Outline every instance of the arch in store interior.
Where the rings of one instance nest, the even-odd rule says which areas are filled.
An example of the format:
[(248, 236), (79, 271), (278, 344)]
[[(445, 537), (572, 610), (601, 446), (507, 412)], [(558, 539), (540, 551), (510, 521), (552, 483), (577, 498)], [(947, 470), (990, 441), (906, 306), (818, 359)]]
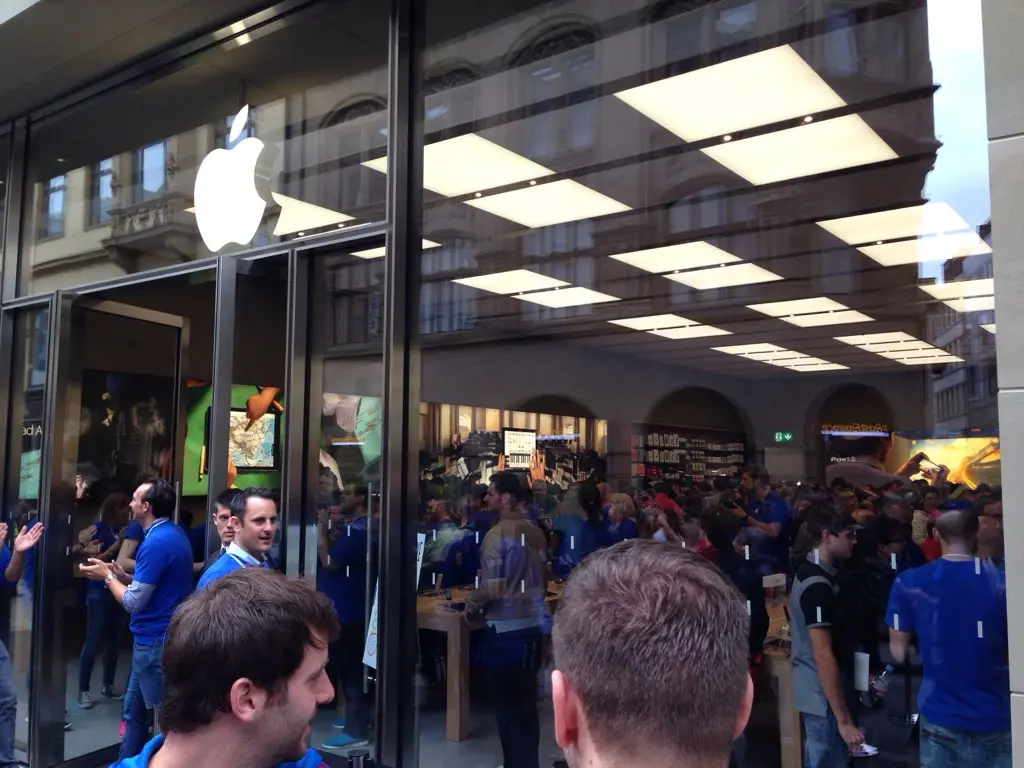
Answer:
[(810, 431), (807, 445), (813, 445), (822, 423), (845, 424), (886, 424), (892, 431), (897, 428), (896, 419), (893, 408), (883, 393), (873, 386), (860, 383), (846, 383), (824, 389), (810, 403), (805, 421)]
[(807, 431), (805, 435), (805, 445), (808, 449), (807, 454), (809, 476), (813, 477), (823, 473), (828, 460), (824, 454), (825, 443), (821, 435), (821, 425), (826, 423), (836, 425), (886, 425), (891, 433), (898, 428), (896, 413), (889, 401), (881, 391), (872, 386), (860, 383), (845, 383), (823, 389), (809, 404), (805, 420)]
[(678, 389), (661, 397), (647, 413), (646, 424), (725, 432), (744, 436), (748, 445), (756, 444), (753, 424), (745, 412), (730, 398), (715, 390), (703, 387), (691, 386)]
[(387, 103), (386, 98), (375, 94), (358, 94), (347, 98), (329, 111), (322, 120), (320, 126), (321, 130), (327, 128), (374, 113), (387, 110)]
[(601, 418), (589, 408), (572, 397), (558, 394), (546, 394), (528, 398), (514, 406), (510, 410), (528, 413), (534, 413), (592, 419)]

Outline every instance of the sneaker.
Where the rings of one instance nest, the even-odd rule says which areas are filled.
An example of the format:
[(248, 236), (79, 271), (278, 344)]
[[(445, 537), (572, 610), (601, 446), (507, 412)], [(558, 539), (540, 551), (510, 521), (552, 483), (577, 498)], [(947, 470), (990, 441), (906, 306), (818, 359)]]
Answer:
[(344, 731), (332, 737), (325, 740), (321, 746), (325, 749), (348, 749), (366, 746), (370, 743), (368, 738), (359, 738), (351, 736)]
[(335, 720), (332, 724), (334, 729), (343, 729), (346, 724), (346, 716), (341, 716)]
[(84, 710), (88, 710), (94, 707), (94, 703), (89, 692), (87, 690), (79, 693), (78, 702), (78, 707)]
[(103, 686), (101, 689), (101, 695), (104, 697), (120, 701), (124, 699), (124, 694), (118, 691), (112, 686)]

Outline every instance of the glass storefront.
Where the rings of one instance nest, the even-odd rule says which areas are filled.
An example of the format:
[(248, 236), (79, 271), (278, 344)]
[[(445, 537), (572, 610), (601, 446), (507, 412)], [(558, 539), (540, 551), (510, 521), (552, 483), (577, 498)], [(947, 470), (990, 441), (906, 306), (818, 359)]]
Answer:
[[(995, 277), (1000, 272), (1000, 311), (1018, 288), (993, 239), (993, 201), (1002, 169), (990, 160), (985, 51), (979, 0), (562, 0), (498, 2), (351, 0), (302, 4), (223, 31), (223, 40), (25, 126), (24, 179), (6, 179), (6, 139), (0, 135), (0, 174), (19, 195), (18, 249), (2, 261), (15, 284), (0, 321), (0, 353), (10, 361), (3, 503), (10, 530), (42, 519), (48, 539), (1, 616), (19, 687), (18, 747), (46, 766), (107, 756), (118, 740), (119, 706), (93, 690), (93, 706), (83, 706), (83, 647), (95, 610), (78, 573), (80, 534), (144, 473), (176, 482), (198, 574), (215, 546), (214, 499), (225, 488), (270, 487), (282, 500), (275, 560), (332, 599), (344, 628), (329, 668), (339, 696), (316, 715), (311, 740), (330, 765), (363, 748), (387, 766), (550, 766), (566, 758), (553, 729), (551, 628), (565, 581), (584, 558), (627, 537), (671, 540), (704, 553), (730, 578), (748, 605), (754, 711), (733, 752), (734, 766), (800, 766), (807, 685), (790, 658), (808, 621), (792, 598), (823, 545), (802, 518), (808, 505), (834, 507), (863, 527), (837, 582), (848, 622), (829, 627), (850, 720), (889, 765), (928, 765), (934, 744), (984, 732), (1009, 761), (1010, 644), (1005, 589), (1016, 576), (1004, 542), (1002, 450), (1012, 459), (1022, 426), (1001, 416)], [(960, 601), (955, 620), (928, 626), (914, 611), (940, 597), (919, 581), (959, 557), (988, 578), (987, 600)], [(978, 512), (977, 549), (966, 553), (940, 540), (942, 513)], [(127, 632), (115, 629), (110, 664), (116, 689), (127, 675)], [(394, 565), (415, 561), (417, 577), (397, 589)], [(956, 687), (968, 703), (936, 704), (933, 691)], [(410, 136), (423, 161), (403, 164)], [(401, 33), (412, 6), (416, 33)]]

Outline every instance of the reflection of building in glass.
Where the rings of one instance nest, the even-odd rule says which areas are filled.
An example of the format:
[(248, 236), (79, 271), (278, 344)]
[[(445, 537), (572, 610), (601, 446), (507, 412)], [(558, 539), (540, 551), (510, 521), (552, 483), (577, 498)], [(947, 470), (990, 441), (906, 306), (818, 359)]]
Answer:
[[(968, 313), (959, 312), (947, 304), (939, 303), (928, 314), (929, 337), (930, 343), (970, 362), (941, 366), (934, 370), (929, 382), (934, 428), (937, 433), (957, 432), (971, 430), (992, 431), (998, 423), (997, 402), (998, 383), (996, 374), (995, 343), (996, 324), (993, 305), (982, 300), (977, 305), (986, 308)], [(991, 253), (953, 257), (942, 264), (943, 282), (993, 280), (993, 257)], [(977, 233), (986, 244), (991, 245), (991, 222), (986, 222)]]

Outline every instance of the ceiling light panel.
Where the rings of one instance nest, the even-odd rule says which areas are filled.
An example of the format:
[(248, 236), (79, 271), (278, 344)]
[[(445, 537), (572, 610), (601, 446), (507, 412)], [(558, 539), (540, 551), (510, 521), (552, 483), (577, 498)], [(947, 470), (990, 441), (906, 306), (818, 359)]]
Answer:
[(628, 211), (629, 207), (573, 180), (567, 179), (467, 200), (467, 204), (530, 228), (538, 228), (566, 222), (602, 217), (606, 215)]
[(707, 242), (700, 241), (672, 245), (632, 252), (612, 255), (611, 258), (652, 273), (661, 273), (722, 265), (739, 261), (737, 257)]
[(721, 347), (714, 347), (713, 350), (776, 366), (800, 371), (823, 370), (837, 370), (845, 367), (834, 368), (828, 367), (835, 365), (828, 361), (771, 344), (750, 344)]
[(639, 331), (651, 331), (660, 329), (673, 328), (697, 325), (697, 322), (672, 314), (656, 315), (608, 321), (613, 324)]
[(493, 293), (504, 295), (509, 295), (526, 291), (546, 290), (570, 285), (570, 283), (526, 270), (514, 270), (504, 272), (465, 278), (455, 279), (453, 282)]
[(580, 287), (566, 288), (518, 295), (513, 298), (553, 308), (561, 308), (619, 301), (617, 297)]
[(739, 345), (711, 348), (715, 351), (722, 352), (727, 354), (738, 355), (772, 352), (785, 352), (789, 351), (782, 347), (768, 343), (755, 344)]
[(817, 224), (851, 246), (890, 240), (956, 232), (965, 232), (970, 230), (968, 223), (945, 202), (937, 202), (817, 222)]
[(994, 296), (980, 296), (952, 300), (943, 302), (948, 306), (955, 311), (961, 313), (972, 312), (995, 311), (995, 305)]
[(927, 293), (939, 300), (957, 299), (984, 296), (990, 296), (994, 294), (994, 278), (985, 278), (983, 279), (958, 281), (929, 285), (918, 286)]
[(619, 99), (688, 142), (692, 142), (845, 106), (845, 102), (803, 59), (791, 46), (785, 45), (615, 93)]
[(816, 313), (848, 309), (845, 305), (825, 297), (803, 299), (750, 305), (748, 308), (773, 317), (781, 317), (795, 315)]
[[(365, 259), (372, 259), (384, 257), (386, 253), (386, 246), (381, 246), (375, 248), (352, 252), (352, 255)], [(422, 242), (422, 249), (427, 250), (431, 248), (439, 247), (442, 244), (424, 239)]]
[(968, 256), (992, 253), (992, 248), (973, 232), (963, 232), (954, 234), (942, 235), (864, 246), (857, 249), (882, 266), (893, 266), (941, 261)]
[(941, 349), (902, 332), (894, 332), (854, 336), (833, 337), (838, 341), (856, 346), (862, 350), (905, 365), (918, 365), (939, 362), (945, 363), (962, 362), (961, 359), (948, 353)]
[(980, 327), (984, 330), (995, 335), (996, 331), (996, 325), (994, 322), (989, 324), (981, 324)]
[(685, 327), (681, 327), (650, 331), (650, 333), (667, 339), (678, 340), (719, 336), (728, 335), (732, 335), (732, 332), (712, 326), (698, 324)]
[[(553, 174), (553, 171), (478, 135), (472, 133), (425, 145), (424, 150), (424, 187), (441, 195), (452, 197), (536, 179)], [(363, 162), (368, 167), (386, 174), (388, 165), (386, 157)]]
[(784, 278), (756, 265), (744, 262), (720, 267), (664, 275), (670, 280), (681, 283), (697, 290), (706, 290), (764, 283), (783, 280)]
[(831, 325), (848, 324), (866, 322), (873, 322), (874, 318), (853, 310), (838, 311), (778, 318), (784, 321), (800, 327), (819, 327)]
[(789, 366), (790, 370), (801, 372), (834, 371), (849, 370), (848, 366), (832, 363), (817, 363), (808, 365), (799, 365)]
[(714, 160), (754, 185), (762, 185), (881, 162), (897, 158), (896, 153), (857, 115), (848, 115), (736, 141), (723, 142), (700, 150)]
[(835, 339), (844, 343), (856, 346), (862, 345), (881, 344), (886, 344), (906, 341), (910, 342), (923, 343), (914, 337), (903, 332), (886, 332), (872, 334), (836, 337)]

